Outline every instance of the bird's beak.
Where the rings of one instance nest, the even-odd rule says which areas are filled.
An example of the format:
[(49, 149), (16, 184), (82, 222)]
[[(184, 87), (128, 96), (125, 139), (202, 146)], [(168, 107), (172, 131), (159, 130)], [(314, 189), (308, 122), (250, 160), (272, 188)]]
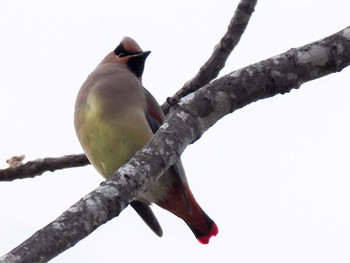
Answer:
[(140, 57), (146, 59), (149, 55), (151, 52), (152, 51), (143, 51), (145, 52), (141, 52), (134, 55), (136, 57)]

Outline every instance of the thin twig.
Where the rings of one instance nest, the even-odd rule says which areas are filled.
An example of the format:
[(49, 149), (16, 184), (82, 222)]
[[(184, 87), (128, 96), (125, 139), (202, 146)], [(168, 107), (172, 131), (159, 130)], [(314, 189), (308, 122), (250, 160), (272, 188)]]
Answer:
[(85, 154), (73, 154), (71, 155), (66, 155), (62, 157), (54, 158), (47, 158), (30, 161), (24, 164), (19, 164), (19, 165), (0, 170), (0, 181), (12, 181), (16, 179), (32, 178), (43, 173), (47, 171), (51, 171), (52, 172), (59, 169), (70, 168), (82, 166), (86, 165), (90, 163), (87, 158)]
[(238, 43), (246, 28), (256, 5), (257, 0), (241, 0), (237, 7), (226, 32), (220, 41), (215, 47), (211, 56), (200, 69), (198, 73), (190, 80), (186, 82), (182, 88), (175, 94), (172, 97), (168, 97), (166, 101), (162, 106), (164, 113), (167, 114), (171, 106), (175, 104), (183, 97), (197, 90), (207, 84), (218, 76), (219, 72), (224, 68), (226, 61), (233, 50)]

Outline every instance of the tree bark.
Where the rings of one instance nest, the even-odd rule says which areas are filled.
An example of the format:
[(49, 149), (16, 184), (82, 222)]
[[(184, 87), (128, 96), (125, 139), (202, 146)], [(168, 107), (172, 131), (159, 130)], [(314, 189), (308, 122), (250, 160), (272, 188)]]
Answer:
[(95, 230), (96, 228), (115, 217), (126, 207), (135, 196), (144, 191), (166, 170), (175, 163), (187, 146), (200, 138), (202, 134), (224, 116), (255, 101), (276, 95), (288, 93), (291, 89), (300, 87), (303, 83), (340, 71), (350, 64), (350, 26), (343, 30), (322, 40), (314, 42), (299, 48), (295, 48), (276, 56), (233, 72), (214, 81), (197, 91), (183, 98), (170, 111), (164, 123), (149, 143), (130, 160), (95, 190), (84, 197), (51, 223), (37, 232), (31, 237), (7, 254), (0, 258), (0, 262), (46, 262), (72, 246)]

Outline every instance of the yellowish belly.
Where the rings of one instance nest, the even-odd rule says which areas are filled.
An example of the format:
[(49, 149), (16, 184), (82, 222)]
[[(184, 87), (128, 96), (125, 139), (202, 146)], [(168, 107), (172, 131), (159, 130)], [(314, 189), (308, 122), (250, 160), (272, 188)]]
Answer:
[(85, 131), (86, 136), (84, 136), (84, 150), (90, 161), (98, 171), (102, 175), (106, 178), (118, 169), (124, 164), (140, 149), (147, 143), (150, 138), (149, 134), (142, 134), (139, 129), (125, 129), (117, 126), (121, 126), (115, 123), (111, 125), (107, 123), (100, 123), (86, 124)]
[[(76, 126), (76, 130), (77, 134), (85, 153), (90, 161), (99, 173), (106, 179), (128, 161), (139, 150), (150, 140), (153, 134), (148, 124), (143, 112), (138, 113), (133, 111), (123, 111), (124, 114), (119, 116), (116, 114), (108, 117), (102, 113), (99, 102), (94, 100), (93, 107), (86, 106), (80, 113), (82, 118), (77, 117)], [(155, 184), (149, 187), (148, 191), (139, 195), (138, 199), (142, 201), (151, 203), (155, 202), (164, 196), (165, 192), (172, 183), (172, 176), (166, 172)]]

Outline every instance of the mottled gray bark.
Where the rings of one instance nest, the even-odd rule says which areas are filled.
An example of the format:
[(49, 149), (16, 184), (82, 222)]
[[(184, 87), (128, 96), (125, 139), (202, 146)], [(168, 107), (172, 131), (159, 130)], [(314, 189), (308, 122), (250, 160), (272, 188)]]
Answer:
[(96, 189), (75, 204), (54, 221), (34, 234), (34, 235), (7, 254), (0, 258), (0, 262), (45, 262), (72, 246), (92, 232), (99, 226), (118, 215), (138, 193), (145, 191), (150, 184), (176, 161), (188, 145), (199, 139), (202, 134), (224, 116), (252, 102), (279, 94), (284, 94), (308, 81), (322, 77), (334, 72), (338, 72), (350, 64), (350, 26), (334, 35), (299, 48), (292, 49), (282, 54), (238, 70), (212, 82), (196, 92), (192, 93), (181, 100), (168, 114), (165, 122), (150, 142), (105, 182)]
[(178, 102), (183, 97), (199, 89), (217, 77), (219, 73), (224, 67), (229, 56), (240, 40), (246, 28), (257, 3), (257, 0), (241, 0), (237, 7), (233, 16), (224, 35), (214, 49), (213, 52), (209, 58), (203, 65), (195, 76), (184, 84), (184, 86), (171, 97), (168, 97), (166, 102), (162, 106), (164, 113), (167, 114), (171, 106)]

